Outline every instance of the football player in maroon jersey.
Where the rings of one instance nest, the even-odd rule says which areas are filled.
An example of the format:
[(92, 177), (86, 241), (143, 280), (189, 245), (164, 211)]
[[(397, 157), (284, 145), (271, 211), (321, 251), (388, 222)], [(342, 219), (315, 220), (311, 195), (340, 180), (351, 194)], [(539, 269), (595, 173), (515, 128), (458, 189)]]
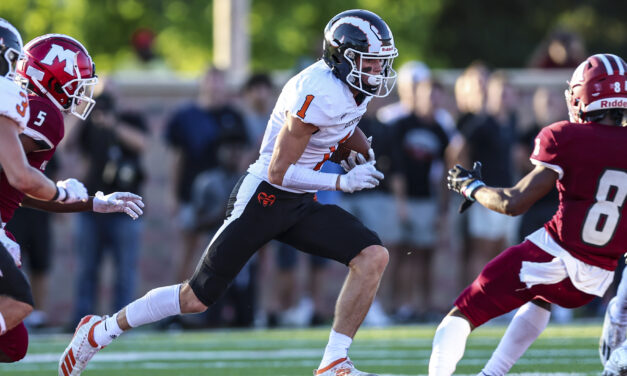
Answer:
[(552, 124), (542, 129), (535, 140), (535, 147), (529, 159), (536, 167), (511, 188), (488, 187), (480, 179), (479, 169), (468, 170), (458, 165), (448, 171), (449, 189), (492, 210), (509, 215), (519, 215), (556, 185), (560, 199), (557, 212), (543, 227), (528, 235), (523, 243), (509, 248), (488, 263), (472, 284), (466, 288), (456, 300), (455, 305), (436, 330), (429, 367), (429, 375), (451, 375), (463, 354), (467, 337), (472, 330), (491, 319), (520, 307), (492, 358), (482, 372), (486, 375), (504, 375), (548, 324), (551, 302), (567, 308), (579, 307), (604, 294), (611, 283), (619, 259), (623, 256), (627, 242), (627, 223), (624, 204), (627, 196), (627, 64), (620, 57), (610, 54), (598, 54), (590, 57), (575, 70), (565, 93), (570, 119)]
[[(68, 112), (82, 119), (86, 118), (95, 102), (91, 99), (92, 87), (97, 81), (92, 60), (85, 48), (79, 42), (68, 36), (55, 34), (49, 34), (34, 39), (24, 47), (25, 58), (19, 61), (16, 72), (28, 81), (30, 117), (25, 129), (18, 137), (26, 155), (29, 165), (36, 169), (43, 171), (56, 150), (57, 146), (64, 136), (64, 124), (62, 112)], [(2, 223), (7, 223), (13, 216), (14, 212), (20, 205), (55, 212), (76, 212), (80, 211), (113, 212), (123, 212), (135, 219), (142, 214), (143, 203), (141, 197), (127, 192), (116, 192), (105, 196), (102, 192), (81, 201), (62, 204), (49, 201), (41, 201), (27, 196), (19, 189), (11, 185), (7, 176), (3, 170), (0, 174), (0, 215)], [(0, 362), (14, 362), (24, 358), (28, 345), (28, 333), (22, 322), (0, 336)], [(11, 234), (3, 230), (1, 234), (6, 234), (11, 253), (17, 265), (20, 265), (19, 246)]]
[[(0, 164), (7, 186), (14, 187), (30, 196), (45, 200), (52, 200), (65, 203), (71, 203), (87, 199), (87, 191), (81, 183), (74, 179), (69, 179), (55, 184), (37, 169), (28, 164), (19, 136), (25, 128), (30, 116), (27, 91), (14, 81), (17, 62), (23, 57), (21, 36), (16, 28), (4, 19), (0, 19)], [(16, 328), (33, 309), (33, 300), (28, 281), (19, 268), (19, 246), (4, 232), (2, 219), (0, 221), (0, 338), (4, 338), (7, 332)], [(22, 342), (8, 341), (10, 353), (17, 354), (26, 350)], [(11, 357), (0, 353), (0, 360), (11, 361)]]

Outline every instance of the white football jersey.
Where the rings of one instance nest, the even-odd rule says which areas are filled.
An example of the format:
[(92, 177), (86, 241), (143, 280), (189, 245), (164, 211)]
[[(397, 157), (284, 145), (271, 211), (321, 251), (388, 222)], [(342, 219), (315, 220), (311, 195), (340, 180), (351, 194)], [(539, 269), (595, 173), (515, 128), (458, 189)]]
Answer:
[(0, 77), (0, 115), (5, 116), (14, 121), (18, 124), (21, 132), (25, 129), (29, 119), (30, 113), (28, 106), (28, 96), (26, 91), (13, 81), (3, 77)]
[[(366, 111), (367, 106), (372, 97), (367, 95), (361, 104), (357, 105), (353, 95), (348, 86), (335, 76), (322, 59), (302, 71), (287, 82), (283, 88), (268, 122), (260, 150), (260, 157), (248, 169), (249, 173), (268, 182), (268, 169), (277, 137), (281, 128), (285, 125), (287, 116), (299, 117), (303, 122), (311, 124), (320, 129), (312, 135), (304, 151), (296, 165), (307, 168), (318, 170), (337, 147), (340, 142), (350, 137), (362, 116)], [(277, 186), (277, 188), (293, 192), (309, 192), (304, 190), (295, 190)]]

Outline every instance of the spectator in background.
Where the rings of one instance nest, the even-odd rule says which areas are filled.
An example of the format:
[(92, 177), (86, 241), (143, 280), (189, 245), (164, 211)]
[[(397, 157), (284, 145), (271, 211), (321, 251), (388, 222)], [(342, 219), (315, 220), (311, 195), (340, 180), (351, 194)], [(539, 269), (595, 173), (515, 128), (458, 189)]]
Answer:
[[(512, 149), (514, 144), (517, 124), (515, 111), (517, 102), (516, 93), (507, 80), (507, 76), (502, 72), (495, 72), (490, 75), (484, 92), (484, 75), (479, 67), (471, 67), (470, 74), (463, 79), (469, 80), (465, 85), (472, 89), (467, 92), (472, 98), (466, 98), (468, 107), (473, 112), (461, 117), (459, 123), (461, 138), (457, 160), (463, 165), (469, 165), (471, 161), (482, 161), (487, 184), (497, 186), (510, 186), (514, 178), (513, 174)], [(487, 262), (500, 252), (505, 246), (512, 219), (504, 215), (491, 211), (480, 205), (473, 205), (468, 211), (468, 222), (469, 244), (467, 267), (467, 281), (480, 272)]]
[(449, 143), (449, 138), (443, 127), (435, 117), (435, 111), (438, 107), (437, 101), (443, 89), (440, 83), (432, 79), (425, 79), (416, 86), (415, 104), (412, 113), (398, 120), (393, 126), (393, 144), (397, 146), (392, 165), (391, 184), (396, 202), (396, 212), (400, 221), (401, 235), (398, 243), (389, 247), (390, 251), (396, 254), (388, 272), (394, 276), (394, 293), (397, 310), (395, 316), (398, 322), (410, 322), (420, 319), (429, 314), (433, 307), (431, 296), (432, 284), (431, 266), (433, 253), (436, 248), (439, 224), (446, 223), (445, 217), (447, 213), (448, 195), (444, 178), (444, 155)]
[(417, 61), (409, 61), (399, 68), (397, 84), (398, 101), (381, 107), (377, 112), (376, 116), (378, 121), (387, 125), (393, 124), (395, 121), (412, 113), (415, 105), (415, 99), (416, 85), (420, 82), (430, 77), (430, 70), (423, 62)]
[(573, 31), (564, 29), (556, 29), (551, 32), (538, 46), (534, 52), (528, 64), (530, 68), (539, 68), (543, 69), (552, 68), (574, 68), (578, 66), (580, 62), (586, 59), (587, 55), (583, 41), (580, 35)]
[[(535, 90), (532, 100), (534, 116), (534, 123), (532, 124), (519, 134), (517, 146), (515, 149), (515, 160), (520, 177), (530, 172), (534, 167), (529, 158), (535, 146), (534, 141), (541, 129), (546, 126), (565, 118), (568, 111), (563, 98), (563, 91), (544, 87), (540, 87)], [(547, 222), (553, 215), (557, 209), (558, 201), (558, 194), (555, 188), (545, 196), (539, 200), (529, 209), (522, 215), (518, 233), (518, 240), (523, 241), (525, 237)]]
[(265, 73), (257, 73), (250, 76), (247, 80), (242, 90), (242, 101), (239, 107), (244, 118), (245, 123), (248, 136), (248, 143), (256, 153), (252, 161), (257, 158), (257, 153), (262, 141), (267, 123), (273, 108), (275, 100), (274, 87), (271, 79), (269, 75)]
[(198, 227), (191, 202), (191, 191), (194, 180), (198, 174), (218, 167), (218, 158), (217, 154), (219, 141), (223, 132), (240, 131), (245, 132), (246, 127), (241, 114), (229, 104), (224, 72), (211, 66), (201, 80), (197, 100), (184, 105), (171, 116), (166, 125), (165, 136), (166, 143), (171, 147), (176, 155), (172, 173), (173, 191), (176, 206), (174, 210), (177, 214), (177, 224), (180, 229), (182, 238), (180, 254), (177, 258), (180, 263), (175, 277), (178, 282), (187, 279), (193, 271), (195, 256), (201, 236), (205, 233)]
[[(51, 265), (53, 240), (51, 229), (51, 212), (24, 207), (16, 209), (12, 218), (6, 225), (6, 229), (14, 235), (21, 249), (21, 255), (27, 259), (28, 273), (36, 309), (23, 321), (28, 327), (37, 328), (45, 326), (47, 322), (47, 316), (45, 309), (48, 292), (48, 280)], [(58, 168), (57, 158), (53, 156), (47, 164), (45, 174), (53, 180)]]
[[(217, 167), (200, 173), (194, 180), (191, 195), (191, 205), (193, 210), (194, 220), (199, 231), (207, 232), (212, 237), (223, 222), (230, 193), (245, 170), (240, 162), (249, 151), (249, 135), (242, 129), (234, 129), (221, 132), (217, 145)], [(224, 295), (207, 311), (206, 320), (203, 326), (223, 326), (248, 327), (253, 324), (256, 305), (256, 291), (255, 287), (257, 263), (254, 256), (248, 262), (229, 287)]]
[[(86, 170), (85, 185), (89, 192), (103, 191), (107, 192), (124, 191), (141, 193), (141, 187), (145, 177), (140, 158), (145, 151), (148, 140), (148, 129), (144, 116), (139, 113), (118, 110), (116, 102), (116, 92), (111, 81), (97, 99), (94, 109), (89, 119), (81, 126), (75, 128), (78, 133), (77, 138), (81, 153), (87, 163)], [(137, 262), (141, 245), (142, 229), (142, 219), (134, 220), (123, 213), (105, 215), (89, 212), (82, 212), (77, 215), (76, 232), (78, 272), (76, 278), (76, 297), (73, 317), (75, 325), (85, 315), (95, 310), (98, 297), (98, 281), (105, 251), (111, 252), (116, 275), (114, 288), (113, 309), (120, 309), (134, 299), (137, 276)]]

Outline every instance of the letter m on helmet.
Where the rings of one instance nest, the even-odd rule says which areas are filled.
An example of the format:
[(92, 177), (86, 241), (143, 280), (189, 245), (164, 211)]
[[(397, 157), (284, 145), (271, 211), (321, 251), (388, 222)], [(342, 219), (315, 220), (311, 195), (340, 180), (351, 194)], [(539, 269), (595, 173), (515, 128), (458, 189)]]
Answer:
[(65, 49), (61, 46), (56, 44), (52, 44), (50, 50), (41, 62), (41, 63), (46, 64), (52, 66), (56, 58), (60, 63), (65, 61), (64, 71), (70, 75), (75, 77), (74, 66), (76, 59), (77, 52), (73, 51), (69, 49)]

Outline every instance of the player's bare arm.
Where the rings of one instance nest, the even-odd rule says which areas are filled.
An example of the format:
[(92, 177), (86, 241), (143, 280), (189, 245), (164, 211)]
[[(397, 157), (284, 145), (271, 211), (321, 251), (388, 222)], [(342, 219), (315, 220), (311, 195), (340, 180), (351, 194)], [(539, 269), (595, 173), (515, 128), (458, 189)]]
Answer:
[(555, 185), (558, 175), (555, 171), (543, 166), (537, 166), (525, 176), (514, 186), (510, 188), (499, 188), (486, 186), (478, 188), (473, 197), (481, 204), (487, 208), (500, 213), (513, 216), (520, 215), (526, 211), (537, 201), (548, 193)]
[[(132, 218), (136, 219), (143, 214), (142, 208), (144, 207), (142, 197), (128, 192), (116, 192), (106, 196), (99, 191), (95, 196), (90, 196), (87, 200), (68, 203), (63, 203), (55, 201), (45, 201), (26, 196), (21, 202), (20, 206), (51, 212), (61, 213), (84, 212), (91, 211), (105, 213), (124, 212)], [(26, 154), (48, 149), (49, 146), (34, 139), (23, 133), (18, 136), (20, 141)]]
[(5, 173), (10, 184), (17, 189), (25, 193), (26, 195), (44, 200), (52, 200), (57, 194), (57, 188), (54, 183), (38, 170), (30, 166), (27, 161), (23, 148), (18, 137), (18, 129), (15, 122), (3, 116), (0, 116), (0, 163)]
[(277, 137), (268, 171), (268, 176), (270, 183), (278, 185), (282, 184), (286, 172), (290, 165), (296, 163), (303, 153), (311, 137), (318, 129), (315, 125), (307, 123), (289, 114), (286, 118), (286, 123), (281, 129)]
[(143, 200), (141, 196), (128, 192), (115, 192), (105, 196), (102, 192), (97, 192), (95, 196), (90, 196), (86, 201), (82, 201), (65, 204), (53, 201), (43, 201), (25, 197), (20, 206), (46, 211), (59, 213), (82, 212), (92, 211), (102, 213), (124, 213), (135, 219), (142, 215), (144, 206)]
[(493, 187), (486, 186), (481, 179), (481, 164), (476, 162), (473, 170), (468, 170), (458, 165), (448, 171), (448, 188), (458, 193), (470, 201), (476, 201), (491, 210), (507, 215), (514, 216), (522, 214), (537, 201), (544, 196), (553, 188), (558, 177), (558, 173), (542, 165), (538, 165), (515, 185), (509, 188)]

